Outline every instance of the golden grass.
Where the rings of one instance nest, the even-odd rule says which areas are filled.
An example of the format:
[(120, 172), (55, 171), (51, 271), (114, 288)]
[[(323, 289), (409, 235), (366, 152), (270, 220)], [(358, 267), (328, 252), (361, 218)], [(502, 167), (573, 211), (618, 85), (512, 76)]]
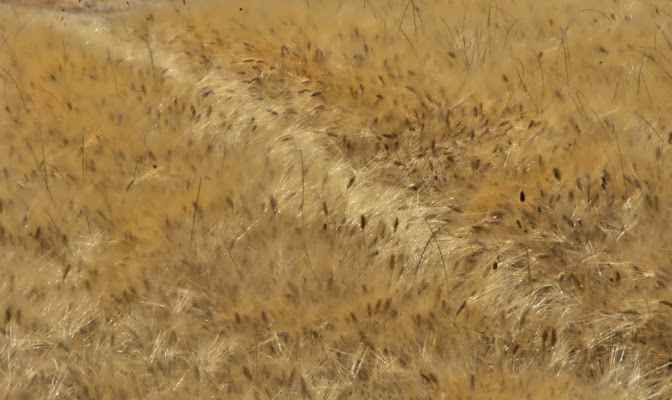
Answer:
[(594, 1), (588, 10), (581, 2), (392, 0), (197, 2), (188, 0), (116, 14), (84, 14), (0, 4), (0, 387), (6, 398), (442, 398), (669, 398), (672, 394), (672, 314), (670, 229), (672, 42), (672, 12), (663, 1)]

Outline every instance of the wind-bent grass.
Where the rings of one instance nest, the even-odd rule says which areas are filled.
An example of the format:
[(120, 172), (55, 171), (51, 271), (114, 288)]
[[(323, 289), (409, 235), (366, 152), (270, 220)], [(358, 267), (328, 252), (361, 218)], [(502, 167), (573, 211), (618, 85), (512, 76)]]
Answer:
[(594, 2), (588, 10), (578, 1), (543, 4), (536, 2), (353, 1), (223, 2), (187, 0), (105, 14), (0, 4), (0, 385), (7, 397), (216, 398), (669, 398), (672, 394), (670, 230), (670, 95), (672, 66), (671, 13), (664, 2)]

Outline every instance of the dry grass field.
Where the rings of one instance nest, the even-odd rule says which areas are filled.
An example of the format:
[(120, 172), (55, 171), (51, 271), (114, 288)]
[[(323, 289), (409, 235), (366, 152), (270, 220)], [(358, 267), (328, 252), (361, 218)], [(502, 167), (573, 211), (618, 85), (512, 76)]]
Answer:
[(544, 2), (533, 0), (392, 0), (182, 1), (111, 8), (18, 1), (0, 3), (0, 397), (4, 399), (55, 398), (134, 399), (195, 398), (276, 399), (659, 399), (672, 397), (672, 6), (666, 1), (609, 0)]

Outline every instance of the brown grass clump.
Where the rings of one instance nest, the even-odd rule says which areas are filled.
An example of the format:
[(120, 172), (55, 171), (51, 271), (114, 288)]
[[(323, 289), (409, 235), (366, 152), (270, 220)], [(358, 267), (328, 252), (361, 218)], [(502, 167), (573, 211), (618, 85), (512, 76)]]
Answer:
[(199, 2), (187, 0), (103, 15), (0, 3), (0, 386), (6, 398), (267, 398), (271, 399), (418, 398), (600, 398), (655, 399), (672, 397), (671, 176), (672, 11), (665, 2), (595, 1), (588, 10), (581, 2), (392, 0)]

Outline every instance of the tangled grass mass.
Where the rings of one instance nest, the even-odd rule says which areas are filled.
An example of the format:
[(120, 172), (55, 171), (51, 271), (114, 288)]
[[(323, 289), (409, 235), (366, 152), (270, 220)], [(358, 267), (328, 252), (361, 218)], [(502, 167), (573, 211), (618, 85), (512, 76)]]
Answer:
[(672, 397), (672, 160), (672, 7), (665, 1), (610, 0), (541, 2), (533, 0), (473, 1), (405, 0), (170, 1), (114, 7), (107, 4), (16, 1), (0, 3), (0, 392), (5, 399), (41, 398), (150, 399), (181, 398), (291, 399), (666, 399)]

